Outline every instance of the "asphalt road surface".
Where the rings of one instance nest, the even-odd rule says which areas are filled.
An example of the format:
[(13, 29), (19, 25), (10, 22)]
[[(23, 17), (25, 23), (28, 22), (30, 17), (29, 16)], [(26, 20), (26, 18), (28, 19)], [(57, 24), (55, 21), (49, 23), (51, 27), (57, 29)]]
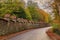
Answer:
[(51, 40), (46, 33), (47, 29), (51, 28), (49, 27), (45, 27), (47, 28), (41, 28), (32, 30), (28, 32), (21, 34), (9, 39), (10, 40)]

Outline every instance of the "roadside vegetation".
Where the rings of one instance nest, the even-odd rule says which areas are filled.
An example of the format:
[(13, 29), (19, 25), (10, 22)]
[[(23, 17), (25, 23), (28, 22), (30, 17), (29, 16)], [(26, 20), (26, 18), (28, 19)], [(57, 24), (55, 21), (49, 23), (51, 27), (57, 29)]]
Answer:
[(11, 1), (13, 0), (4, 1), (2, 0), (2, 2), (0, 2), (0, 35), (2, 36), (3, 35), (7, 35), (13, 33), (19, 32), (24, 30), (36, 28), (46, 27), (50, 25), (48, 24), (50, 21), (50, 15), (41, 9), (39, 7), (37, 4), (37, 3), (30, 1), (29, 0), (27, 4), (22, 0), (18, 1), (20, 0)]
[(60, 6), (60, 0), (55, 0), (55, 1), (52, 5), (54, 12), (53, 10), (55, 17), (52, 23), (53, 29), (54, 32), (60, 35), (60, 9), (59, 4)]

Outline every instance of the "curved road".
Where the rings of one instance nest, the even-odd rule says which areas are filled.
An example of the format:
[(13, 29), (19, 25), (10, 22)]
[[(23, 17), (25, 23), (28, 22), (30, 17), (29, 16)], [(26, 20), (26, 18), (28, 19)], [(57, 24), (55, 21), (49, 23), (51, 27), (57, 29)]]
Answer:
[(46, 32), (48, 28), (49, 29), (51, 27), (47, 27), (45, 28), (41, 28), (32, 30), (28, 32), (18, 35), (17, 36), (10, 39), (8, 40), (52, 40), (47, 36)]

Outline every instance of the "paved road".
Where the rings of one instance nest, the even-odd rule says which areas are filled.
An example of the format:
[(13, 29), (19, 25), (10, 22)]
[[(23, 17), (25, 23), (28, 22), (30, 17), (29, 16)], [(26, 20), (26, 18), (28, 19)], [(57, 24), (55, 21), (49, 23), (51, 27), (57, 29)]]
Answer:
[(47, 28), (43, 28), (32, 30), (28, 32), (18, 35), (17, 36), (10, 39), (8, 40), (50, 40), (50, 39), (47, 35), (46, 33), (47, 29), (51, 28), (49, 27), (45, 27)]

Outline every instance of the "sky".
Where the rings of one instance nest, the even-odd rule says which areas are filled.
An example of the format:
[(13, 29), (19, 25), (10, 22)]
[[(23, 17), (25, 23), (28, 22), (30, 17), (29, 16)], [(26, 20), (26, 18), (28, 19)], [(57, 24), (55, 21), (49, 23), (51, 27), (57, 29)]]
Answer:
[[(47, 7), (51, 5), (48, 5), (54, 2), (53, 0), (31, 0), (38, 3), (38, 5), (40, 8), (41, 9), (45, 11), (49, 14), (51, 15), (52, 19), (54, 19), (54, 14), (52, 13), (53, 9), (51, 7)], [(29, 0), (24, 0), (26, 2)]]
[[(39, 7), (41, 8), (39, 9), (42, 9), (48, 12), (49, 14), (52, 10), (52, 8), (48, 7), (50, 5), (48, 3), (53, 1), (51, 0), (32, 0), (36, 2), (37, 2)], [(27, 2), (27, 0), (23, 0), (26, 2)]]

